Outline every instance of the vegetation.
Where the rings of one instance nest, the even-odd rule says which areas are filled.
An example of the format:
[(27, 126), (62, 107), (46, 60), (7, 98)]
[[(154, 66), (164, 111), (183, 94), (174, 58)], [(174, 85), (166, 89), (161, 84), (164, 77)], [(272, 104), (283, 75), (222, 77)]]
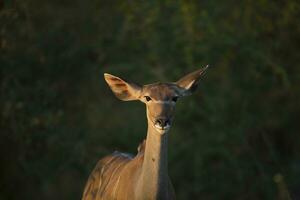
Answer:
[(284, 200), (300, 198), (300, 145), (299, 123), (300, 113), (300, 74), (299, 61), (300, 28), (299, 24), (300, 4), (297, 0), (279, 1), (258, 0), (232, 1), (113, 1), (93, 0), (89, 1), (53, 0), (40, 1), (36, 0), (0, 0), (0, 21), (1, 117), (0, 160), (1, 164), (0, 199), (50, 199), (80, 199), (87, 178), (98, 159), (116, 149), (133, 153), (146, 134), (146, 119), (143, 104), (136, 102), (121, 102), (115, 98), (103, 80), (103, 73), (108, 72), (142, 84), (158, 81), (175, 81), (183, 75), (207, 64), (211, 66), (203, 78), (198, 92), (193, 96), (178, 102), (175, 123), (171, 130), (169, 149), (169, 170), (179, 199), (187, 199)]

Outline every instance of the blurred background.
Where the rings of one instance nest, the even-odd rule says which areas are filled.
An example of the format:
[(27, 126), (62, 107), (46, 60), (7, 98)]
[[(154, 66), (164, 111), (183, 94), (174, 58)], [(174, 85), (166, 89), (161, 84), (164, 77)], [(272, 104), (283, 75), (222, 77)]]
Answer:
[(0, 140), (0, 200), (24, 199), (29, 200), (80, 199), (88, 176), (98, 160), (103, 156), (117, 150), (135, 154), (138, 144), (146, 137), (146, 118), (144, 104), (137, 102), (122, 102), (115, 98), (103, 79), (103, 73), (107, 72), (141, 84), (146, 84), (158, 81), (175, 81), (182, 76), (207, 64), (211, 66), (203, 77), (199, 88), (195, 95), (178, 101), (176, 118), (170, 134), (169, 145), (169, 172), (179, 199), (232, 200), (283, 200), (300, 199), (300, 67), (300, 28), (299, 24), (300, 2), (296, 0), (280, 1), (259, 0), (255, 1), (182, 1), (162, 1), (44, 0), (0, 0), (1, 129)]

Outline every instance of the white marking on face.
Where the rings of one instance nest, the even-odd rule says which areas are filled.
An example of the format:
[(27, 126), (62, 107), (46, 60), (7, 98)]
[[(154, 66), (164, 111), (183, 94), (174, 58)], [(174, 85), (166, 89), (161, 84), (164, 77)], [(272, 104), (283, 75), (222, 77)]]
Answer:
[(171, 127), (170, 124), (165, 125), (167, 126), (161, 127), (160, 125), (156, 124), (155, 123), (155, 127), (158, 129), (163, 130), (167, 130)]
[(168, 125), (162, 129), (163, 128), (158, 125), (154, 125), (155, 128), (158, 133), (162, 135), (168, 132), (169, 131), (171, 126), (169, 125)]

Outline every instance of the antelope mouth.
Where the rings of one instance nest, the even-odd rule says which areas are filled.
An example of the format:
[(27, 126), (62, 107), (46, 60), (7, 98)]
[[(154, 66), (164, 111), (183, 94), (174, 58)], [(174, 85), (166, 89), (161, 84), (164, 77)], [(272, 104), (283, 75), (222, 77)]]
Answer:
[(169, 131), (169, 130), (171, 126), (171, 124), (169, 123), (165, 124), (165, 126), (161, 126), (160, 124), (156, 123), (154, 123), (154, 126), (158, 133), (159, 132), (161, 134), (163, 134)]
[(161, 130), (165, 130), (166, 131), (170, 129), (171, 125), (169, 124), (167, 124), (167, 125), (163, 127), (158, 124), (156, 124), (154, 125), (156, 129)]

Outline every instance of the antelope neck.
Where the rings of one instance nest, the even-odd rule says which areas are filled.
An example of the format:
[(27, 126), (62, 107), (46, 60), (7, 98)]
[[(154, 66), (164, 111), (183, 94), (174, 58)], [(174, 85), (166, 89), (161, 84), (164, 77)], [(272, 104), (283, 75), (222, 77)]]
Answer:
[(146, 199), (158, 199), (162, 198), (166, 196), (166, 192), (168, 189), (168, 168), (167, 159), (168, 137), (168, 133), (161, 134), (154, 128), (150, 119), (148, 119), (148, 127), (145, 150), (140, 179), (138, 183), (139, 183), (137, 187), (139, 192), (138, 193), (142, 195), (146, 195)]

